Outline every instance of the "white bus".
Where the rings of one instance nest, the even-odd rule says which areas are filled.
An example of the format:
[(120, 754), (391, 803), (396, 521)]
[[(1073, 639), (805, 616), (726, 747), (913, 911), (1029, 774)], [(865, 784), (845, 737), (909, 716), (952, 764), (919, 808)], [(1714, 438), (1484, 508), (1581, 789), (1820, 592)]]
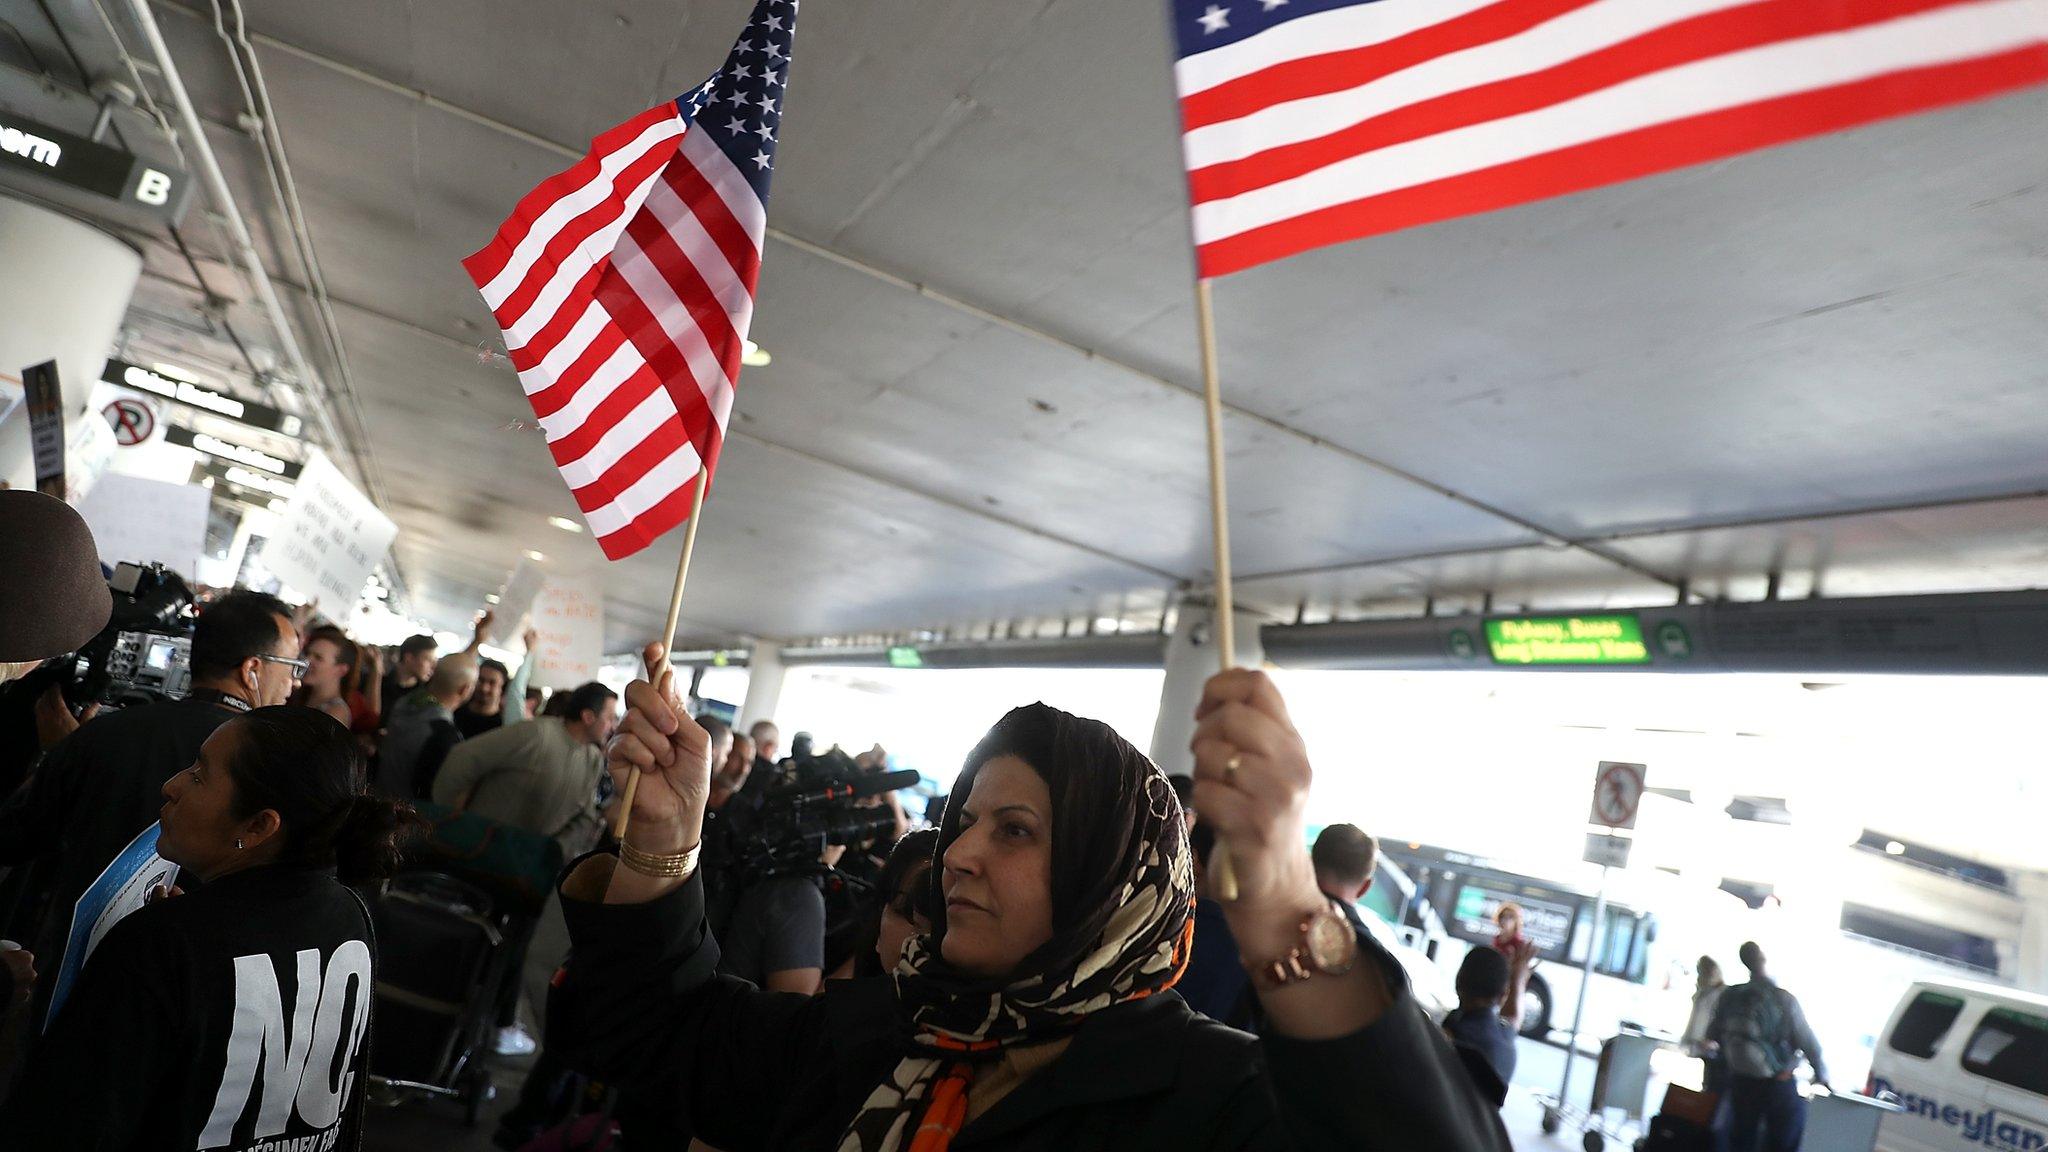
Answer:
[(1613, 1036), (1626, 1021), (1648, 1032), (1676, 1036), (1689, 1018), (1699, 956), (1715, 956), (1730, 984), (1748, 979), (1734, 958), (1741, 941), (1757, 940), (1771, 959), (1771, 972), (1799, 997), (1838, 1084), (1860, 1084), (1891, 1005), (1916, 980), (1986, 979), (1988, 974), (1944, 957), (1846, 931), (1831, 918), (1791, 920), (1776, 906), (1759, 911), (1726, 890), (1650, 868), (1612, 872), (1607, 910), (1595, 949), (1592, 923), (1595, 894), (1588, 886), (1539, 876), (1472, 854), (1417, 844), (1383, 842), (1381, 851), (1415, 881), (1401, 924), (1424, 939), (1439, 968), (1452, 977), (1469, 947), (1492, 944), (1497, 931), (1492, 917), (1503, 902), (1513, 901), (1523, 908), (1525, 934), (1538, 945), (1539, 960), (1525, 1004), (1522, 1034), (1543, 1040), (1569, 1030), (1589, 949), (1596, 959), (1581, 1032), (1588, 1041)]
[[(1524, 999), (1522, 1033), (1535, 1039), (1571, 1027), (1587, 956), (1594, 956), (1594, 976), (1588, 989), (1582, 1033), (1595, 1037), (1612, 1036), (1625, 1021), (1650, 1032), (1675, 1034), (1683, 1030), (1690, 1008), (1694, 962), (1701, 953), (1698, 943), (1733, 929), (1742, 902), (1724, 892), (1680, 893), (1674, 877), (1614, 873), (1597, 941), (1594, 936), (1595, 891), (1564, 881), (1539, 877), (1480, 856), (1427, 845), (1383, 842), (1381, 850), (1415, 880), (1415, 891), (1401, 923), (1419, 929), (1427, 917), (1440, 921), (1442, 937), (1432, 941), (1437, 965), (1454, 975), (1469, 947), (1491, 945), (1497, 933), (1494, 917), (1501, 905), (1512, 901), (1522, 909), (1525, 935), (1537, 946), (1538, 962)], [(1668, 913), (1681, 902), (1687, 914), (1674, 918)]]

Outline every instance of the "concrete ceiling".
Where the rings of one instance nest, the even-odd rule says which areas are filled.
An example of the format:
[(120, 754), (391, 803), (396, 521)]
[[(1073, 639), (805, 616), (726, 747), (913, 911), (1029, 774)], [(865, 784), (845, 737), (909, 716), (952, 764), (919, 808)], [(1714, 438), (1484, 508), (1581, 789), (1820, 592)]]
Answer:
[[(1236, 560), (1248, 605), (1288, 619), (1491, 594), (1516, 603), (1641, 603), (1677, 593), (1761, 595), (1768, 571), (1829, 594), (2035, 586), (2048, 574), (2048, 451), (2048, 94), (2034, 91), (1562, 199), (1330, 249), (1233, 277), (1218, 286)], [(1207, 578), (1208, 524), (1188, 245), (1164, 19), (1155, 4), (1093, 0), (870, 0), (808, 5), (803, 14), (754, 335), (775, 361), (746, 375), (685, 606), (686, 635), (795, 637), (1112, 613)], [(340, 371), (302, 291), (287, 292), (328, 386), (352, 388), (370, 484), (402, 529), (394, 550), (418, 609), (454, 624), (532, 547), (606, 592), (612, 646), (624, 650), (658, 627), (675, 553), (666, 543), (616, 566), (545, 519), (575, 513), (496, 343), (496, 330), (457, 262), (593, 134), (697, 82), (723, 58), (747, 1), (356, 0), (346, 4), (245, 3), (249, 27), (335, 313), (349, 371)], [(245, 102), (210, 6), (154, 8), (273, 275), (290, 286), (309, 283), (254, 140), (235, 126)], [(113, 40), (87, 0), (1, 0), (0, 60), (28, 76), (38, 56), (59, 87), (120, 68)], [(133, 234), (150, 259), (132, 323), (139, 346), (231, 370), (242, 357), (204, 317), (192, 267), (164, 236)], [(212, 291), (237, 297), (216, 232), (195, 214), (183, 232)], [(246, 343), (276, 346), (258, 311), (232, 302), (224, 316)], [(131, 148), (162, 150), (151, 122), (122, 116)]]

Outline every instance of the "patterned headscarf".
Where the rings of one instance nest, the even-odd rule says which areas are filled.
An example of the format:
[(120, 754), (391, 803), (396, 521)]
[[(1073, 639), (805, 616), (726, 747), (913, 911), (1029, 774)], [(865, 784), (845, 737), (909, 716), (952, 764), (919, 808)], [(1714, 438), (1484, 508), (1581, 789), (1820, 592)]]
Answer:
[(1180, 804), (1163, 772), (1105, 724), (1036, 704), (1012, 710), (971, 754), (946, 806), (931, 879), (937, 884), (946, 851), (961, 832), (961, 810), (980, 768), (996, 756), (1017, 755), (1045, 779), (1051, 797), (1053, 938), (1002, 979), (978, 979), (954, 969), (940, 954), (946, 925), (941, 914), (930, 935), (911, 939), (894, 973), (900, 1009), (909, 1025), (905, 1056), (866, 1101), (841, 1140), (840, 1152), (928, 1152), (944, 1148), (965, 1121), (966, 1091), (977, 1066), (1000, 1059), (1005, 1048), (1070, 1036), (1090, 1013), (1168, 989), (1178, 980), (1189, 955), (1193, 925), (1193, 877)]

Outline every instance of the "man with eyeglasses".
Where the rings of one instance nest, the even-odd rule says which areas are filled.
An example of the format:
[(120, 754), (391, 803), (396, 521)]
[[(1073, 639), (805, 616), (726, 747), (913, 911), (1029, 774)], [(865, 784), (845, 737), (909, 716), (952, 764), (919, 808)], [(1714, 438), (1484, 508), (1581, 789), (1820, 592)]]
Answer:
[[(0, 865), (45, 861), (50, 891), (34, 950), (44, 973), (58, 971), (78, 898), (138, 834), (157, 821), (164, 781), (193, 765), (202, 742), (223, 722), (244, 711), (285, 703), (305, 668), (290, 607), (273, 596), (237, 589), (205, 607), (198, 617), (190, 649), (192, 688), (184, 699), (131, 707), (93, 719), (45, 753), (26, 782), (0, 805)], [(48, 1003), (50, 980), (43, 979), (36, 989), (32, 1020), (41, 1023)]]

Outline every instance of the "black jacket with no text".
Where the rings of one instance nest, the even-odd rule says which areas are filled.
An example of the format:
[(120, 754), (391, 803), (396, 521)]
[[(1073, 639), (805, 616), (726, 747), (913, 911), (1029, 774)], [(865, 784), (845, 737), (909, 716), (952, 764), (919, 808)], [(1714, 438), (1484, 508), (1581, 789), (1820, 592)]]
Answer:
[[(1496, 1109), (1479, 1095), (1445, 1040), (1411, 997), (1398, 963), (1368, 941), (1360, 942), (1397, 995), (1382, 1019), (1355, 1034), (1328, 1042), (1252, 1036), (1200, 1017), (1174, 992), (1114, 1006), (1087, 1019), (1065, 1053), (959, 1131), (956, 1150), (1259, 1149), (1342, 1149), (1348, 1152), (1509, 1152)], [(631, 1088), (674, 1095), (698, 1137), (729, 1152), (832, 1149), (873, 1088), (895, 1067), (902, 1049), (894, 986), (888, 978), (829, 981), (817, 997), (763, 992), (740, 980), (715, 973), (719, 949), (704, 925), (702, 883), (695, 878), (662, 899), (635, 905), (603, 905), (562, 898), (574, 948), (565, 981), (551, 999), (548, 1041), (580, 1068)]]

